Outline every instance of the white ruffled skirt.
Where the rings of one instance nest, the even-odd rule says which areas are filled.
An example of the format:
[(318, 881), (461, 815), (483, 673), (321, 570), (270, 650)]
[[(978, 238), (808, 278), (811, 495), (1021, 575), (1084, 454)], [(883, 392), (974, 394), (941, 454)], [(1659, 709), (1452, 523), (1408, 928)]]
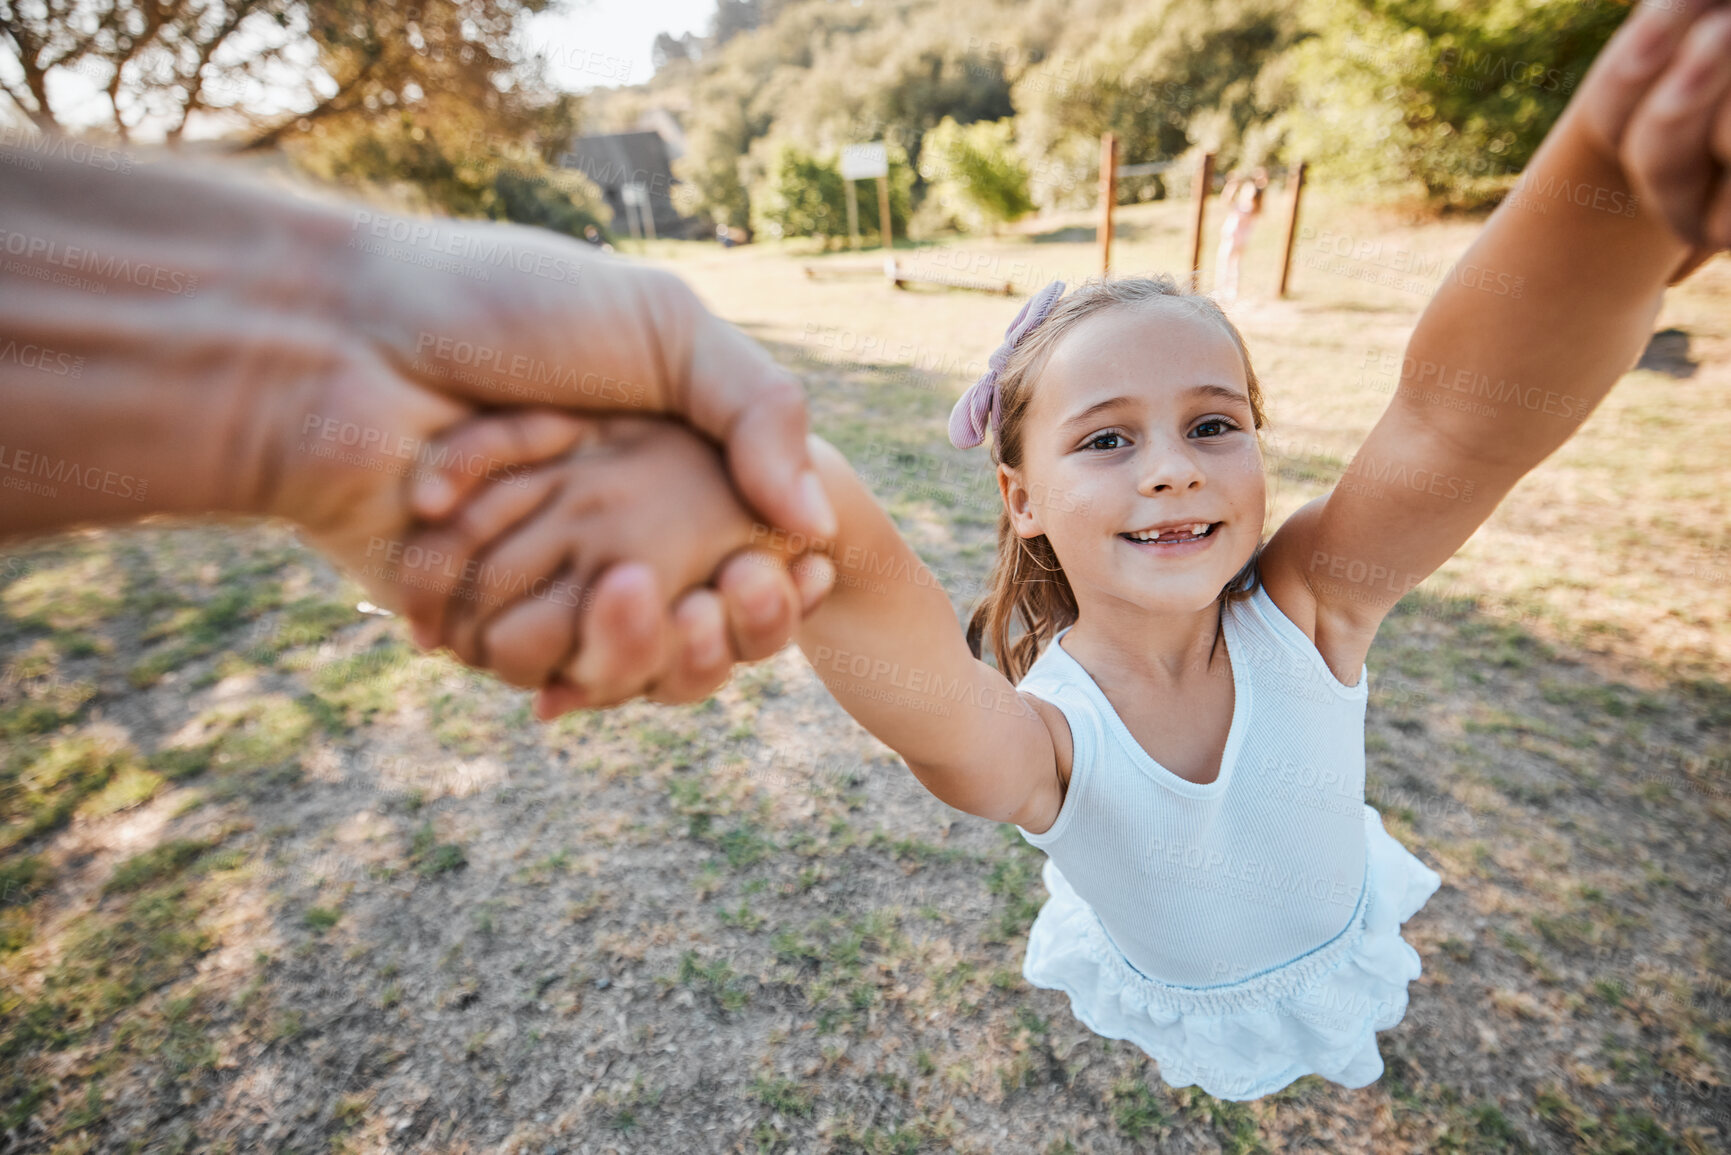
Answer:
[(1294, 960), (1233, 984), (1187, 988), (1154, 980), (1136, 971), (1108, 938), (1093, 909), (1077, 895), (1049, 858), (1041, 875), (1050, 894), (1031, 929), (1022, 975), (1034, 986), (1067, 992), (1076, 1018), (1098, 1035), (1133, 1042), (1158, 1062), (1160, 1077), (1172, 1087), (1197, 1085), (1215, 1098), (1240, 1101), (1260, 1098), (1312, 1073), (1351, 1089), (1377, 1081), (1384, 1069), (1374, 1033), (1398, 1025), (1407, 1010), (1407, 985), (1421, 974), (1420, 955), (1400, 935), (1399, 926), (1419, 910), (1440, 885), (1441, 877), (1387, 833), (1376, 810), (1366, 804), (1367, 861), (1365, 885), (1351, 921), (1337, 937)]

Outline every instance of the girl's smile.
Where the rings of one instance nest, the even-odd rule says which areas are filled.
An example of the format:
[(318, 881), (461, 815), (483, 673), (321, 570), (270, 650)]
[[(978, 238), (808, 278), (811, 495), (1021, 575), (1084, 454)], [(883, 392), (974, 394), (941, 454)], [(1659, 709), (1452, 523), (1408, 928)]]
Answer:
[(1165, 558), (1188, 557), (1209, 547), (1216, 540), (1215, 532), (1224, 522), (1186, 519), (1174, 524), (1155, 526), (1142, 530), (1120, 534), (1132, 547), (1150, 556)]
[[(1006, 495), (1016, 532), (1024, 537), (1046, 535), (1075, 593), (1082, 622), (1101, 611), (1116, 620), (1108, 629), (1145, 627), (1145, 614), (1190, 614), (1211, 606), (1260, 544), (1266, 489), (1244, 358), (1227, 331), (1193, 306), (1174, 299), (1156, 299), (1101, 311), (1080, 321), (1051, 352), (1027, 411), (1022, 469), (1009, 471)], [(1064, 502), (1034, 501), (1033, 493), (1065, 495)]]

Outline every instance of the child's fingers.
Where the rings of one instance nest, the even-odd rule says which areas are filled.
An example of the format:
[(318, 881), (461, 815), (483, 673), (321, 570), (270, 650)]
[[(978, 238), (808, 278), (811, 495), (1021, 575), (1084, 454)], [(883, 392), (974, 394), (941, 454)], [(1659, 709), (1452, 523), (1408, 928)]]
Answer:
[(788, 642), (799, 620), (800, 596), (787, 572), (782, 557), (755, 548), (736, 552), (723, 565), (714, 584), (727, 606), (730, 638), (736, 660), (756, 661), (774, 654)]
[[(559, 470), (540, 470), (501, 485), (489, 486), (463, 505), (451, 520), (418, 533), (411, 543), (420, 547), (420, 569), (407, 575), (404, 610), (413, 625), (416, 641), (425, 648), (449, 643), (452, 624), (477, 609), (472, 601), (463, 597), (472, 562), (489, 544), (553, 497), (563, 482)], [(495, 608), (505, 603), (493, 602)]]
[(1721, 9), (1702, 18), (1689, 31), (1672, 64), (1639, 107), (1628, 126), (1621, 155), (1636, 191), (1662, 214), (1675, 233), (1695, 245), (1713, 244), (1706, 227), (1714, 185), (1724, 170), (1713, 151), (1717, 115), (1731, 97), (1731, 9)]
[(673, 618), (676, 637), (674, 664), (665, 675), (654, 682), (648, 695), (650, 700), (665, 704), (681, 704), (702, 700), (726, 682), (732, 667), (732, 656), (729, 650), (725, 604), (716, 592), (706, 587), (700, 587), (685, 594), (675, 608)]
[(582, 620), (577, 658), (563, 670), (563, 680), (581, 688), (592, 708), (614, 705), (641, 694), (666, 667), (674, 635), (655, 571), (646, 565), (633, 563), (611, 566), (594, 581), (592, 601)]
[(511, 480), (528, 466), (544, 462), (567, 452), (596, 431), (593, 420), (553, 409), (523, 409), (479, 414), (442, 434), (428, 445), (411, 493), (411, 507), (416, 515), (432, 522), (441, 520), (477, 487), (487, 481)]
[(482, 631), (480, 646), (486, 657), (488, 669), (507, 684), (527, 688), (541, 687), (553, 679), (570, 655), (577, 635), (579, 609), (574, 601), (569, 603), (561, 599), (529, 597), (516, 602), (488, 621)]

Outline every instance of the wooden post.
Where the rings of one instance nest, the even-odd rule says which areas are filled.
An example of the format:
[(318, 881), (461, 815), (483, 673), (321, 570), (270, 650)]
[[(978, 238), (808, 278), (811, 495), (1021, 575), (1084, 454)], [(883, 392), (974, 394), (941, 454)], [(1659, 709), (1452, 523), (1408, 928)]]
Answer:
[(1307, 173), (1308, 161), (1300, 161), (1293, 182), (1290, 215), (1287, 225), (1281, 278), (1279, 288), (1279, 298), (1286, 298), (1288, 293), (1291, 265), (1298, 225), (1301, 198)]
[(1109, 276), (1111, 247), (1113, 239), (1113, 217), (1116, 195), (1117, 157), (1117, 145), (1115, 133), (1108, 132), (1101, 135), (1101, 151), (1099, 194), (1100, 206), (1100, 223), (1098, 229), (1101, 247), (1101, 264), (1102, 276)]
[(844, 183), (846, 194), (846, 204), (850, 249), (857, 251), (860, 246), (857, 197), (855, 182), (848, 178)]
[(1191, 285), (1192, 291), (1200, 292), (1200, 276), (1203, 246), (1203, 232), (1207, 199), (1210, 194), (1214, 169), (1215, 153), (1210, 152), (1203, 154), (1195, 192), (1195, 215), (1193, 224)]
[(886, 252), (892, 248), (893, 231), (890, 213), (890, 199), (886, 175), (877, 178), (880, 218), (880, 233), (882, 240), (882, 245)]
[(632, 239), (637, 240), (642, 239), (642, 233), (633, 190), (628, 185), (621, 193), (626, 213), (628, 228)]

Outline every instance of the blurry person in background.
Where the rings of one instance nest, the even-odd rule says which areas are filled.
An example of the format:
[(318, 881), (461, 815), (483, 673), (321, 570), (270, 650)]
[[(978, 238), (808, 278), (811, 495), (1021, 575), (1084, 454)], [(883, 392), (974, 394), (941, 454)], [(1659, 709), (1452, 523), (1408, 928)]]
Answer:
[(1268, 175), (1264, 168), (1259, 167), (1248, 175), (1235, 173), (1227, 178), (1221, 194), (1222, 203), (1226, 206), (1226, 214), (1221, 226), (1221, 237), (1216, 266), (1216, 299), (1224, 304), (1235, 302), (1238, 292), (1241, 257), (1255, 223), (1262, 211)]

